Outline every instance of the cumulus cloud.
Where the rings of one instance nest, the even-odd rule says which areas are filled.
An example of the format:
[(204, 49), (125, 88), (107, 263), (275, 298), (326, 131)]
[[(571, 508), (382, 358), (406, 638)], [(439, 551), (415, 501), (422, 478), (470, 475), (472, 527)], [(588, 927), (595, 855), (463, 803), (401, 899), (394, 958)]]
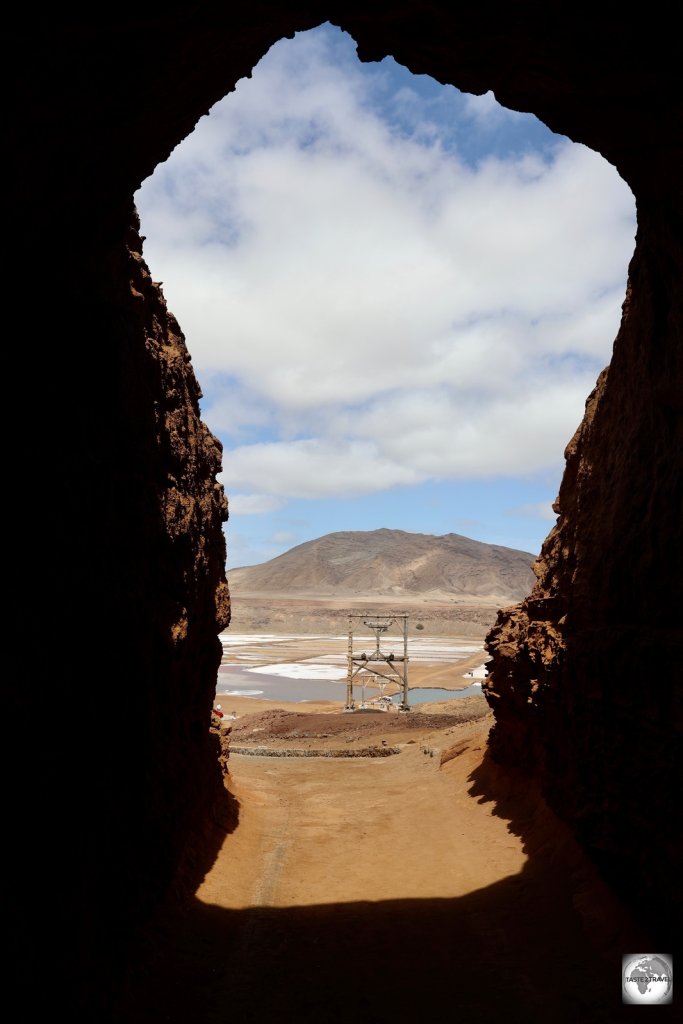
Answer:
[(512, 509), (508, 510), (507, 514), (511, 516), (538, 519), (550, 522), (556, 522), (557, 516), (552, 506), (552, 502), (538, 502), (525, 504)]
[(268, 494), (249, 494), (231, 493), (229, 507), (230, 516), (260, 515), (270, 513), (282, 507), (284, 499)]
[(465, 95), (464, 112), (477, 121), (484, 122), (488, 124), (498, 122), (506, 118), (516, 120), (521, 116), (518, 112), (512, 111), (502, 107), (497, 101), (493, 92), (489, 91), (481, 95)]
[(300, 498), (336, 497), (376, 492), (402, 484), (420, 483), (424, 478), (409, 467), (384, 455), (373, 441), (342, 441), (310, 439), (297, 441), (262, 443), (243, 446), (224, 452), (222, 479), (235, 487), (249, 486), (256, 480), (265, 493)]
[[(359, 494), (422, 481), (531, 473), (557, 463), (583, 412), (584, 402), (601, 367), (608, 363), (619, 317), (635, 230), (632, 194), (610, 165), (587, 148), (561, 140), (543, 153), (485, 154), (475, 163), (464, 159), (440, 123), (416, 116), (417, 99), (403, 84), (394, 89), (382, 66), (373, 71), (338, 57), (330, 33), (312, 32), (276, 44), (252, 75), (212, 110), (138, 194), (148, 261), (182, 325), (206, 396), (203, 417), (226, 442), (223, 478), (236, 514), (259, 513), (264, 496), (315, 497)], [(465, 99), (462, 118), (483, 121), (502, 116), (492, 94)], [(402, 104), (412, 117), (397, 125), (396, 111)]]
[(290, 546), (296, 543), (299, 539), (299, 535), (292, 531), (280, 530), (273, 533), (270, 539), (272, 543), (279, 545), (286, 545)]

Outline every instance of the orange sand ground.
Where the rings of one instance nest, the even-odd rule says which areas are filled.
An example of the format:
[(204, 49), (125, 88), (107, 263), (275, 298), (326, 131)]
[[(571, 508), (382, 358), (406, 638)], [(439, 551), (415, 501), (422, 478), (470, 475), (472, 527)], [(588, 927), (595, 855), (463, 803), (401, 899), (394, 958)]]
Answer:
[(477, 720), (433, 718), (434, 705), (411, 712), (410, 728), (396, 729), (397, 714), (346, 715), (331, 706), (296, 705), (295, 725), (311, 713), (309, 735), (300, 726), (296, 740), (269, 735), (268, 721), (284, 722), (271, 703), (234, 698), (242, 720), (221, 727), (240, 727), (242, 746), (342, 749), (351, 728), (366, 732), (354, 745), (398, 745), (400, 753), (385, 757), (335, 758), (230, 755), (228, 787), (238, 804), (238, 825), (226, 838), (189, 911), (165, 922), (154, 938), (154, 954), (120, 1019), (131, 1024), (212, 1024), (425, 1021), (435, 1018), (475, 1024), (502, 1021), (562, 1024), (622, 1021), (627, 1008), (621, 1005), (621, 955), (647, 946), (647, 941), (526, 780), (503, 775), (485, 754), (492, 717), (481, 698), (473, 698)]

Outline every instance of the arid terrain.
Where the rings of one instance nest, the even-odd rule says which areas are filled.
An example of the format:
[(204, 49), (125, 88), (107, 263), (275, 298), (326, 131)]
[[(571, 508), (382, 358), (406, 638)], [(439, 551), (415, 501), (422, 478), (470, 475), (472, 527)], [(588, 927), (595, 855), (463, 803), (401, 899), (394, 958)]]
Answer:
[[(225, 716), (211, 723), (227, 754), (225, 784), (234, 801), (235, 816), (219, 854), (187, 911), (167, 916), (150, 936), (121, 1019), (134, 1024), (238, 1021), (242, 1024), (421, 1020), (446, 1013), (468, 1024), (508, 1019), (531, 1024), (621, 1021), (621, 954), (644, 941), (629, 916), (528, 781), (497, 769), (485, 752), (493, 718), (484, 697), (476, 696), (419, 705), (409, 710), (343, 712), (343, 701), (269, 701), (218, 694)], [(226, 658), (261, 667), (330, 664), (330, 648), (343, 649), (340, 639), (234, 637)], [(414, 685), (463, 688), (481, 663), (481, 650), (446, 660), (411, 664)], [(427, 640), (423, 650), (447, 651), (445, 643)]]
[(344, 632), (349, 611), (380, 607), (388, 612), (409, 612), (412, 630), (422, 628), (431, 635), (483, 637), (496, 618), (497, 610), (526, 596), (534, 584), (533, 553), (482, 543), (457, 535), (433, 536), (394, 530), (336, 532), (302, 544), (263, 564), (236, 568), (228, 571), (232, 600), (232, 629), (241, 632), (256, 631), (310, 633), (327, 630)]
[(471, 601), (416, 599), (405, 598), (400, 601), (375, 597), (357, 600), (324, 599), (314, 595), (302, 595), (298, 597), (267, 597), (257, 594), (241, 593), (234, 598), (232, 628), (239, 632), (310, 633), (324, 632), (343, 633), (347, 627), (349, 612), (357, 613), (369, 608), (380, 609), (390, 612), (407, 612), (410, 616), (412, 633), (420, 625), (426, 634), (439, 636), (465, 636), (482, 639), (494, 623), (500, 604), (475, 603)]
[(490, 603), (518, 600), (527, 594), (534, 581), (531, 567), (535, 556), (529, 552), (481, 542), (457, 534), (437, 535), (414, 533), (401, 530), (379, 529), (372, 531), (351, 531), (331, 533), (299, 545), (262, 564), (236, 568), (229, 571), (232, 594), (251, 593), (278, 594), (361, 599), (367, 596), (394, 599), (424, 597), (434, 600), (454, 598), (480, 600)]

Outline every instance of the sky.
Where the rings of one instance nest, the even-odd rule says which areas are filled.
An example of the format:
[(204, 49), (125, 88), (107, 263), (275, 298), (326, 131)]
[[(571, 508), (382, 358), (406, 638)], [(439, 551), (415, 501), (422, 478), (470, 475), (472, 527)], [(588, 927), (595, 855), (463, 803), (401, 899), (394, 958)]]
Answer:
[(327, 24), (275, 44), (250, 75), (210, 111), (136, 193), (146, 261), (184, 333), (202, 391), (201, 416), (224, 446), (222, 482), (228, 498), (227, 568), (256, 564), (329, 532), (386, 528), (438, 535), (454, 533), (536, 554), (557, 518), (550, 507), (559, 490), (566, 447), (582, 417), (587, 396), (612, 355), (635, 237), (635, 207), (632, 192), (610, 164), (586, 147), (552, 133), (532, 115), (505, 110), (491, 93), (476, 97), (412, 74), (391, 59), (361, 65), (352, 37)]

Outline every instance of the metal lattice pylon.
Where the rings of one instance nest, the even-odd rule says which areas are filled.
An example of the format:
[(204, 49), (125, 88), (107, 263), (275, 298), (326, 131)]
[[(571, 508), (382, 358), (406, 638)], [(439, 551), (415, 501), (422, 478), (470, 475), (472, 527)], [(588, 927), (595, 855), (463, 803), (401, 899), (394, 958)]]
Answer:
[[(380, 689), (380, 697), (374, 703), (387, 709), (389, 698), (385, 698), (384, 689), (388, 682), (398, 686), (401, 700), (398, 706), (399, 711), (410, 711), (408, 699), (408, 615), (404, 613), (388, 615), (366, 613), (349, 615), (348, 649), (347, 658), (347, 694), (345, 712), (358, 710), (354, 699), (354, 681), (362, 686), (362, 695), (361, 706), (366, 708), (365, 689), (368, 684), (368, 675)], [(354, 630), (360, 624), (375, 633), (375, 649), (369, 654), (365, 653), (357, 654), (353, 650)], [(382, 650), (382, 640), (395, 623), (402, 628), (403, 654)]]

